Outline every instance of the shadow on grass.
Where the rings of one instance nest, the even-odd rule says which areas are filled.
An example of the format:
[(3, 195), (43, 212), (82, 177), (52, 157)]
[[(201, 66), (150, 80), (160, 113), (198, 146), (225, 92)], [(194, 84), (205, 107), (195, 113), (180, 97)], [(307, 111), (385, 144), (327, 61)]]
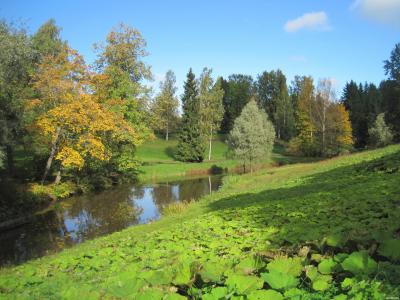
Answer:
[(171, 146), (167, 146), (169, 147), (166, 147), (164, 151), (167, 156), (174, 160), (176, 160), (175, 158), (176, 152), (176, 148)]
[[(227, 222), (239, 222), (242, 228), (274, 229), (276, 232), (271, 239), (272, 244), (277, 247), (288, 246), (296, 247), (308, 243), (320, 242), (324, 237), (334, 234), (350, 241), (346, 245), (350, 248), (371, 246), (371, 242), (378, 232), (385, 232), (392, 235), (400, 231), (400, 173), (399, 168), (400, 152), (374, 160), (338, 168), (287, 182), (287, 187), (266, 190), (258, 193), (248, 193), (222, 199), (209, 204), (209, 209), (216, 213)], [(254, 178), (258, 181), (264, 177)], [(269, 182), (265, 182), (266, 188)]]

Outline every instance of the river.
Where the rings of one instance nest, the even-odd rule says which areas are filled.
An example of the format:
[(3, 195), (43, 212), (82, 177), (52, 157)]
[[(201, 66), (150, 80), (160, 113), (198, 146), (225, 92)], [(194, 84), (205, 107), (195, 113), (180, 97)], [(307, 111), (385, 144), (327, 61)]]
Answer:
[(99, 193), (91, 193), (70, 198), (56, 204), (54, 208), (42, 214), (38, 215), (29, 222), (19, 227), (0, 233), (0, 265), (12, 265), (22, 263), (28, 260), (57, 252), (63, 249), (96, 237), (112, 233), (134, 225), (147, 223), (160, 218), (164, 206), (174, 202), (188, 200), (197, 199), (218, 189), (222, 183), (222, 175), (214, 175), (200, 178), (192, 178), (176, 181), (164, 181), (156, 183), (142, 183), (119, 186)]

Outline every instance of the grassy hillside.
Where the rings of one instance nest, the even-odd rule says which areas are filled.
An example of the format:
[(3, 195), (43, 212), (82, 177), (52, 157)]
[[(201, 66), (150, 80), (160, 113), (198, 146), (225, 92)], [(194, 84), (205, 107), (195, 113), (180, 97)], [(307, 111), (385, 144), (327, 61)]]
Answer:
[[(141, 146), (137, 150), (137, 156), (142, 164), (139, 169), (140, 174), (139, 176), (140, 180), (159, 179), (165, 177), (176, 177), (188, 175), (195, 175), (206, 174), (215, 170), (221, 170), (236, 171), (242, 168), (242, 164), (239, 160), (232, 158), (228, 151), (228, 147), (225, 135), (218, 135), (214, 140), (212, 144), (212, 157), (211, 161), (207, 161), (208, 151), (205, 155), (205, 160), (201, 163), (186, 163), (177, 161), (174, 157), (177, 145), (177, 140), (174, 136), (168, 141), (158, 138), (148, 142)], [(275, 164), (284, 164), (297, 162), (312, 161), (312, 158), (305, 158), (289, 156), (285, 153), (285, 149), (279, 144), (275, 144), (272, 155), (259, 162), (260, 166)]]
[(221, 190), (188, 207), (183, 213), (166, 217), (154, 223), (130, 228), (118, 233), (86, 243), (58, 254), (0, 271), (0, 299), (39, 299), (57, 298), (70, 299), (187, 299), (338, 299), (396, 299), (400, 294), (400, 145), (314, 163), (289, 165), (262, 171), (252, 175), (233, 175), (227, 177)]

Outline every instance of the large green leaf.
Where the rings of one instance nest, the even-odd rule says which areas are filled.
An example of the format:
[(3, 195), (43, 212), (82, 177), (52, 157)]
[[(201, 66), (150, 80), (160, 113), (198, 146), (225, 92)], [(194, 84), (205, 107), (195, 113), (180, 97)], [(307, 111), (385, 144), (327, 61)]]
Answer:
[(273, 290), (257, 290), (252, 292), (247, 296), (247, 299), (250, 300), (282, 300), (284, 299), (281, 293), (278, 292)]
[(375, 272), (377, 268), (377, 264), (370, 256), (369, 258), (368, 252), (364, 251), (360, 251), (358, 252), (354, 252), (349, 255), (341, 264), (344, 270), (348, 271), (354, 274), (355, 275), (367, 275), (371, 274)]
[(246, 275), (252, 273), (258, 269), (259, 269), (266, 265), (265, 264), (261, 259), (260, 257), (256, 256), (253, 256), (249, 257), (245, 257), (247, 258), (241, 260), (235, 267), (235, 271), (236, 270)]
[(209, 261), (202, 264), (202, 268), (200, 272), (199, 273), (204, 282), (220, 282), (223, 275), (226, 270), (226, 269), (225, 265), (214, 262)]
[(228, 293), (228, 288), (226, 287), (215, 287), (208, 293), (203, 295), (202, 298), (204, 300), (210, 300), (225, 299), (225, 297)]
[(192, 278), (191, 269), (191, 264), (188, 262), (182, 262), (176, 267), (175, 272), (175, 278), (173, 279), (173, 283), (177, 285), (185, 285), (190, 283)]
[(284, 257), (280, 258), (277, 258), (269, 263), (268, 262), (267, 268), (270, 272), (272, 271), (276, 271), (284, 274), (291, 275), (296, 277), (299, 276), (302, 270), (302, 259), (299, 257), (289, 258)]
[(137, 300), (159, 300), (163, 299), (164, 295), (164, 294), (161, 290), (152, 288), (153, 289), (148, 289), (139, 293), (135, 295), (134, 299)]
[(315, 290), (319, 291), (323, 291), (330, 287), (330, 282), (332, 281), (332, 277), (333, 276), (320, 274), (315, 266), (310, 265), (305, 267), (307, 276), (310, 280), (312, 284), (312, 288)]
[(400, 261), (400, 239), (385, 239), (382, 244), (379, 246), (378, 253), (392, 260), (396, 261)]
[(165, 269), (161, 270), (152, 270), (144, 272), (140, 275), (140, 276), (153, 286), (163, 285), (170, 284), (173, 280), (173, 274), (172, 270), (168, 269)]
[(312, 284), (312, 288), (317, 291), (323, 291), (329, 288), (330, 287), (330, 283), (324, 280), (319, 280), (319, 279), (315, 281)]
[(329, 258), (321, 261), (318, 266), (318, 271), (322, 274), (332, 274), (335, 269), (337, 265), (333, 258)]
[(267, 282), (271, 288), (281, 290), (279, 289), (284, 289), (284, 290), (298, 286), (299, 280), (295, 277), (291, 275), (290, 275), (275, 271), (272, 271), (268, 273), (262, 273), (261, 276), (265, 282)]
[(260, 278), (255, 276), (251, 276), (239, 275), (234, 274), (229, 276), (225, 283), (228, 286), (230, 290), (234, 290), (238, 292), (240, 294), (247, 294), (254, 290), (261, 289), (263, 286), (264, 281)]

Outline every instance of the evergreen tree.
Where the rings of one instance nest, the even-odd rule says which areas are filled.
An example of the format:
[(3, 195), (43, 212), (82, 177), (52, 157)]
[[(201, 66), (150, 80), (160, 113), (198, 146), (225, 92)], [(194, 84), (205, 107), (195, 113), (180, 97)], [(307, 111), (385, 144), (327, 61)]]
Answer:
[(391, 143), (393, 139), (393, 135), (390, 129), (386, 124), (385, 119), (385, 115), (386, 114), (382, 113), (377, 116), (373, 126), (369, 129), (369, 144), (374, 147), (380, 147), (385, 146)]
[(380, 87), (382, 94), (384, 108), (386, 113), (385, 118), (388, 123), (392, 129), (395, 141), (400, 141), (400, 74), (400, 43), (397, 43), (391, 53), (390, 58), (384, 62), (384, 67), (386, 75), (389, 75), (389, 79), (382, 82)]
[(354, 81), (350, 81), (345, 87), (343, 93), (342, 102), (349, 112), (353, 130), (353, 135), (356, 148), (362, 148), (366, 146), (368, 139), (368, 128), (371, 127), (376, 117), (382, 110), (382, 98), (380, 90), (373, 84), (366, 83), (363, 85), (357, 85)]
[(165, 80), (160, 83), (160, 93), (155, 99), (153, 103), (151, 108), (152, 112), (152, 116), (153, 126), (156, 130), (159, 130), (165, 133), (165, 139), (168, 140), (170, 131), (175, 127), (178, 117), (178, 111), (179, 101), (175, 95), (176, 91), (175, 82), (176, 84), (176, 79), (175, 74), (170, 69), (166, 74)]
[(192, 162), (199, 162), (203, 161), (205, 151), (201, 129), (200, 118), (200, 105), (196, 83), (195, 76), (191, 68), (187, 75), (187, 79), (184, 85), (184, 93), (182, 97), (183, 112), (181, 129), (179, 135), (179, 139), (177, 149), (176, 158), (181, 161)]
[(265, 158), (269, 156), (272, 150), (275, 136), (275, 130), (272, 123), (269, 120), (267, 114), (263, 110), (258, 108), (256, 101), (251, 100), (243, 109), (239, 117), (235, 120), (233, 128), (229, 136), (229, 143), (236, 157), (240, 158), (244, 163), (244, 167), (248, 162), (251, 173), (253, 169), (253, 163), (263, 157)]
[(266, 71), (259, 75), (256, 83), (257, 99), (261, 107), (264, 108), (275, 127), (278, 140), (279, 139), (289, 140), (294, 134), (295, 124), (293, 103), (290, 98), (288, 92), (285, 76), (280, 69), (276, 71), (266, 72)]
[(224, 92), (223, 100), (224, 112), (221, 128), (223, 133), (229, 133), (233, 126), (235, 120), (240, 114), (243, 108), (250, 100), (254, 93), (253, 88), (253, 80), (251, 76), (240, 74), (233, 74), (228, 77), (228, 80), (221, 79), (221, 85)]

